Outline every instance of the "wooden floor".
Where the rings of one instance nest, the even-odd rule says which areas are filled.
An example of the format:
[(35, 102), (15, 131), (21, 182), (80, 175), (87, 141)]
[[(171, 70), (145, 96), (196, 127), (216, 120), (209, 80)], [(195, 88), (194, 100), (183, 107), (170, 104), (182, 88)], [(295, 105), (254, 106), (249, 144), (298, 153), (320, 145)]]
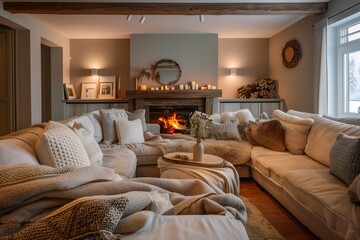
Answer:
[(240, 190), (240, 196), (243, 196), (249, 199), (251, 203), (257, 207), (260, 210), (267, 220), (271, 222), (272, 224), (285, 239), (296, 240), (319, 239), (310, 232), (310, 231), (299, 222), (268, 193), (264, 190), (262, 190), (257, 186), (255, 181), (251, 179), (241, 179)]

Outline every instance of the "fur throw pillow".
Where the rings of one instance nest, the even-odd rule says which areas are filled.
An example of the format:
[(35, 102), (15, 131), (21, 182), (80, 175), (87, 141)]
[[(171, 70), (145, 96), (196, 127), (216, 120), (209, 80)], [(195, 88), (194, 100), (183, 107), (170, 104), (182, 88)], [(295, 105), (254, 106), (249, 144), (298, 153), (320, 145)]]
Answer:
[(247, 141), (251, 144), (255, 146), (260, 146), (276, 151), (280, 151), (282, 152), (286, 150), (285, 139), (285, 131), (282, 126), (279, 120), (264, 120), (257, 123), (251, 121), (248, 127), (247, 126), (246, 133)]

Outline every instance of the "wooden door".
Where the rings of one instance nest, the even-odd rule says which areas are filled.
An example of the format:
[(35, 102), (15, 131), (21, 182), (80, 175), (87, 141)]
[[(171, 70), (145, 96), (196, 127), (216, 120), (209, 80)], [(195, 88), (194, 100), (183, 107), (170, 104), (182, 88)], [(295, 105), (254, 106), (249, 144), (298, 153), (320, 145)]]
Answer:
[(4, 135), (13, 131), (15, 131), (15, 92), (14, 67), (14, 30), (4, 26), (0, 24), (0, 135)]

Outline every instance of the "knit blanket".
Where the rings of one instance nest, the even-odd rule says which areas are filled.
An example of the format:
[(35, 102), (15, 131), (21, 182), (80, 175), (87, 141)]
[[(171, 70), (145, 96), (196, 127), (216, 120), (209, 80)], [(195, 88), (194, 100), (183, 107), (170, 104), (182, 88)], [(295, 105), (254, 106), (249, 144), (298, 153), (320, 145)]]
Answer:
[(120, 239), (120, 234), (135, 232), (148, 224), (157, 215), (168, 215), (219, 214), (240, 220), (245, 224), (247, 219), (246, 209), (241, 199), (232, 194), (217, 194), (206, 184), (199, 180), (179, 180), (152, 178), (141, 178), (124, 180), (111, 169), (93, 166), (80, 168), (69, 167), (63, 168), (53, 168), (45, 166), (13, 165), (15, 166), (0, 167), (0, 239), (116, 239)]
[[(207, 139), (202, 142), (204, 146), (204, 153), (218, 156), (230, 162), (234, 165), (242, 165), (246, 164), (250, 161), (251, 157), (251, 153), (252, 145), (245, 141), (219, 140), (211, 139)], [(152, 137), (147, 137), (145, 144), (157, 147), (161, 149), (164, 154), (172, 152), (193, 152), (193, 147), (196, 142), (195, 139), (186, 135), (178, 135), (163, 136), (156, 135)]]

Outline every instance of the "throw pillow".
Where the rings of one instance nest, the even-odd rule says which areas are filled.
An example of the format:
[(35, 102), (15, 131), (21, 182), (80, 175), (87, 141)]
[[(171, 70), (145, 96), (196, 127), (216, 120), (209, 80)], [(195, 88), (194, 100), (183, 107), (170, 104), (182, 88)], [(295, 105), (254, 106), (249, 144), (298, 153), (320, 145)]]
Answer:
[(77, 127), (72, 128), (76, 135), (78, 136), (82, 143), (86, 151), (90, 161), (91, 165), (98, 166), (102, 166), (103, 153), (102, 152), (93, 135), (89, 130), (78, 125)]
[(238, 120), (240, 125), (248, 125), (250, 121), (255, 121), (255, 119), (249, 109), (243, 109), (233, 112), (224, 112), (220, 114), (220, 122), (224, 123), (233, 121)]
[(118, 138), (119, 140), (119, 144), (121, 145), (138, 143), (142, 143), (146, 140), (144, 140), (142, 125), (140, 119), (136, 119), (132, 121), (123, 118), (121, 119), (115, 120), (115, 124)]
[(53, 167), (76, 166), (87, 166), (91, 165), (86, 151), (81, 141), (77, 135), (69, 128), (65, 125), (58, 122), (50, 121), (47, 127), (40, 137), (36, 145), (36, 151), (39, 161), (43, 165), (47, 165)]
[(73, 128), (73, 127), (78, 128), (84, 128), (88, 130), (92, 135), (94, 138), (95, 131), (94, 126), (90, 117), (86, 116), (81, 116), (72, 119), (65, 123), (68, 127)]
[(337, 137), (335, 142), (330, 152), (330, 172), (344, 182), (349, 186), (357, 175), (360, 173), (360, 137), (356, 137), (345, 135), (347, 134), (340, 133)]
[(348, 194), (350, 198), (353, 203), (360, 204), (360, 173), (352, 182), (349, 187), (348, 190)]
[(84, 115), (89, 117), (93, 125), (94, 129), (94, 137), (97, 143), (100, 143), (103, 139), (102, 127), (101, 118), (100, 110), (97, 110), (92, 112), (84, 114)]
[(209, 130), (213, 138), (220, 140), (241, 140), (241, 138), (238, 130), (238, 126), (239, 122), (237, 120), (233, 122), (224, 123), (220, 123), (213, 121), (212, 120), (209, 124)]
[(215, 113), (211, 115), (206, 114), (198, 111), (196, 111), (192, 113), (190, 117), (190, 119), (194, 119), (199, 116), (203, 114), (204, 114), (210, 119), (216, 122), (220, 122), (220, 115), (216, 113)]
[(354, 125), (360, 126), (360, 118), (341, 118), (325, 115), (323, 117), (331, 120), (344, 123)]
[(313, 124), (314, 124), (314, 120), (311, 118), (303, 118), (291, 115), (283, 112), (279, 110), (275, 110), (273, 113), (273, 117), (279, 120), (285, 131), (285, 142), (287, 150), (291, 153), (299, 155), (304, 154), (304, 150), (307, 142), (307, 138)]
[(133, 121), (131, 120), (140, 119), (142, 126), (144, 134), (147, 130), (145, 115), (145, 109), (139, 109), (137, 110), (136, 110), (132, 112), (130, 112), (126, 111), (127, 117), (128, 115), (128, 120)]
[(123, 109), (101, 109), (100, 112), (102, 120), (103, 134), (104, 141), (111, 143), (117, 142), (118, 140), (115, 127), (115, 120), (120, 119), (128, 119), (128, 117), (125, 110)]
[(251, 144), (256, 146), (257, 145), (276, 151), (280, 151), (282, 152), (286, 150), (285, 137), (285, 131), (281, 124), (279, 120), (273, 119), (275, 120), (263, 120), (256, 123), (251, 121), (246, 131), (247, 141)]

